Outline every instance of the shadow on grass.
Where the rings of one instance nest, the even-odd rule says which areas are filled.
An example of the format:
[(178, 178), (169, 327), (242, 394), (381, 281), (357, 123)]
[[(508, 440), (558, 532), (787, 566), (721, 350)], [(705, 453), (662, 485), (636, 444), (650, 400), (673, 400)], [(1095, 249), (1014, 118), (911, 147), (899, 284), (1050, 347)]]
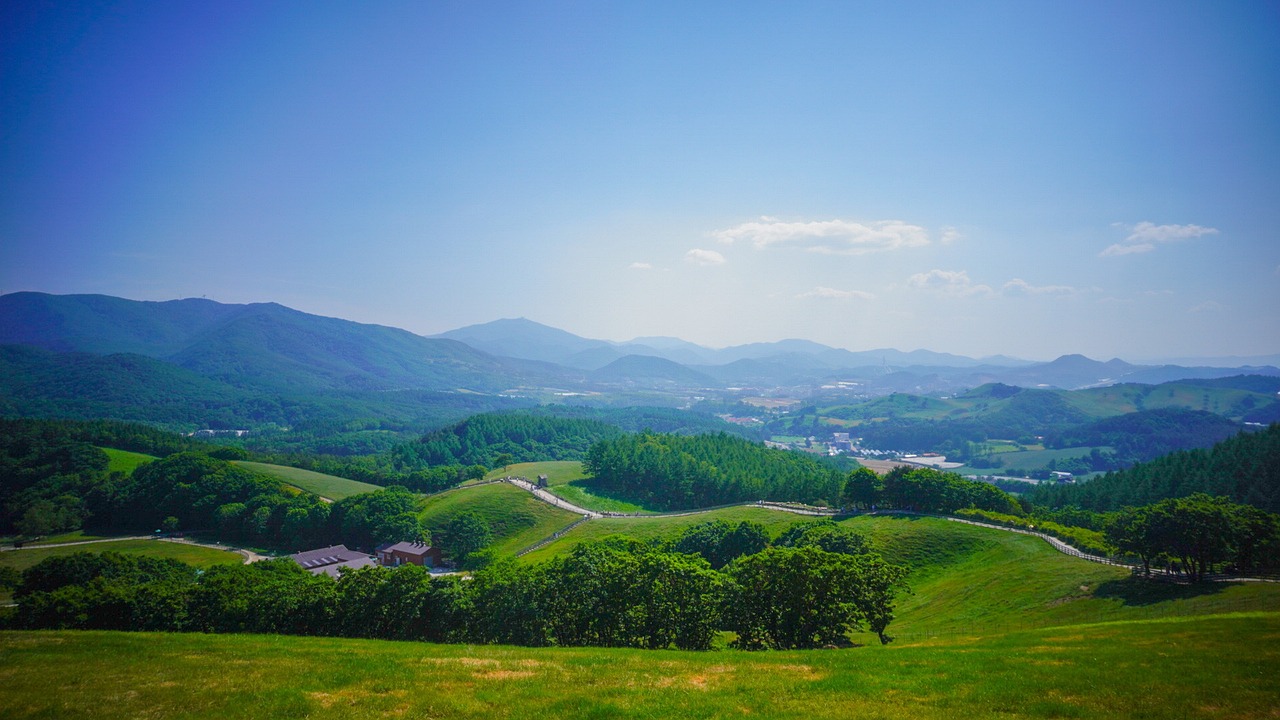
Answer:
[(1208, 595), (1220, 594), (1227, 587), (1226, 583), (1205, 582), (1193, 584), (1148, 579), (1136, 576), (1101, 583), (1094, 592), (1095, 597), (1110, 599), (1119, 599), (1125, 606), (1146, 606), (1168, 601), (1187, 600)]

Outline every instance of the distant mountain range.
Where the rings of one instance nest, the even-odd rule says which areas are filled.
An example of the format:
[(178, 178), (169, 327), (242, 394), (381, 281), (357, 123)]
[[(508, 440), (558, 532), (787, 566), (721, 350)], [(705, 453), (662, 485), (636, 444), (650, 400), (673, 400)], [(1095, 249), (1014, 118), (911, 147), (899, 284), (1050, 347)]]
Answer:
[[(54, 295), (26, 292), (0, 296), (0, 344), (43, 349), (45, 353), (9, 351), (3, 357), (8, 373), (25, 378), (26, 386), (0, 379), (0, 401), (39, 396), (42, 378), (83, 371), (89, 384), (115, 373), (136, 373), (179, 385), (191, 393), (210, 392), (227, 402), (241, 392), (374, 392), (421, 391), (536, 396), (649, 392), (700, 395), (716, 392), (764, 392), (802, 397), (818, 394), (884, 395), (893, 392), (951, 392), (995, 382), (1025, 387), (1081, 388), (1124, 383), (1151, 383), (1247, 374), (1280, 375), (1276, 366), (1219, 367), (1132, 364), (1116, 359), (1103, 362), (1072, 354), (1043, 364), (1000, 357), (977, 359), (923, 350), (907, 352), (885, 349), (854, 352), (799, 339), (712, 349), (667, 337), (640, 338), (624, 343), (588, 339), (525, 319), (499, 320), (426, 338), (403, 330), (307, 314), (273, 303), (233, 305), (198, 299), (144, 302), (99, 295)], [(114, 358), (108, 363), (59, 358), (68, 352)]]

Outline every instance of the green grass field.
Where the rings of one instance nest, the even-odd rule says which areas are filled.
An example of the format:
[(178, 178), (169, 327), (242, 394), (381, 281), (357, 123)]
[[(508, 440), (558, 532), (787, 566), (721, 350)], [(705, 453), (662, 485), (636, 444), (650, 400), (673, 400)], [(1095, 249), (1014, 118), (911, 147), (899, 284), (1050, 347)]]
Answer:
[(216, 564), (244, 562), (243, 556), (233, 551), (219, 550), (189, 544), (148, 539), (144, 540), (124, 540), (52, 547), (36, 547), (0, 552), (0, 565), (22, 570), (50, 557), (66, 555), (78, 552), (116, 552), (129, 555), (145, 555), (154, 557), (175, 559), (199, 567), (209, 567)]
[[(997, 457), (1003, 464), (1001, 468), (986, 469), (971, 468), (967, 466), (956, 468), (949, 471), (962, 475), (975, 474), (998, 474), (1004, 470), (1038, 470), (1044, 468), (1051, 461), (1063, 460), (1089, 456), (1094, 447), (1077, 447), (1071, 448), (1013, 451), (1000, 452)], [(1100, 445), (1097, 449), (1103, 452), (1113, 452), (1114, 448)]]
[(20, 720), (40, 718), (262, 718), (266, 717), (355, 718), (889, 718), (1268, 718), (1280, 707), (1280, 612), (1061, 627), (995, 635), (987, 633), (839, 650), (749, 653), (730, 650), (702, 653), (591, 648), (534, 649), (272, 636), (49, 631), (0, 633), (0, 716)]
[(505, 470), (501, 469), (490, 472), (485, 479), (501, 478), (508, 475), (524, 477), (534, 482), (541, 475), (548, 476), (548, 491), (570, 503), (586, 509), (598, 512), (618, 512), (622, 513), (649, 512), (644, 507), (618, 498), (608, 496), (593, 488), (580, 463), (576, 461), (548, 461), (514, 464)]
[(103, 447), (102, 449), (109, 457), (108, 472), (121, 472), (127, 475), (131, 474), (138, 466), (156, 459), (155, 456), (134, 452)]
[[(242, 563), (245, 559), (239, 553), (180, 543), (149, 539), (145, 540), (124, 540), (51, 547), (36, 546), (0, 552), (0, 565), (21, 571), (50, 557), (61, 556), (79, 552), (97, 553), (111, 551), (129, 555), (146, 555), (152, 557), (175, 559), (198, 567), (206, 568), (217, 564)], [(0, 591), (0, 602), (8, 603), (12, 595), (7, 591)]]
[(475, 511), (487, 520), (493, 533), (495, 550), (502, 554), (513, 554), (573, 523), (579, 516), (537, 500), (532, 494), (506, 483), (497, 483), (476, 487), (463, 487), (428, 496), (420, 516), (425, 524), (433, 533), (437, 532), (455, 515), (465, 510)]
[(582, 543), (614, 535), (623, 535), (642, 540), (658, 538), (673, 538), (690, 526), (719, 519), (735, 524), (745, 519), (760, 523), (775, 537), (792, 523), (802, 521), (807, 518), (797, 515), (747, 506), (741, 506), (687, 515), (597, 519), (579, 525), (559, 539), (525, 556), (523, 560), (535, 562), (570, 552), (573, 548)]
[(380, 486), (302, 469), (271, 464), (245, 461), (234, 461), (241, 467), (272, 476), (301, 489), (332, 500), (338, 500), (354, 495), (381, 490)]

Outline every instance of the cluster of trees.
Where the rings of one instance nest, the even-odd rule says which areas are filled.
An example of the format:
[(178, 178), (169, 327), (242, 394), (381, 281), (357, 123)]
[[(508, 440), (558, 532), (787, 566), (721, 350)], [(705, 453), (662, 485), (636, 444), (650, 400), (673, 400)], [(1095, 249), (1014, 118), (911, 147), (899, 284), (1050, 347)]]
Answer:
[(1106, 538), (1121, 552), (1138, 556), (1149, 573), (1151, 566), (1176, 562), (1193, 582), (1200, 581), (1218, 565), (1226, 563), (1236, 572), (1246, 574), (1280, 565), (1280, 517), (1251, 506), (1233, 503), (1225, 497), (1196, 493), (1186, 497), (1167, 499), (1147, 506), (1123, 509), (1112, 516), (1105, 528)]
[(1248, 504), (1273, 513), (1280, 512), (1280, 424), (1273, 424), (1267, 428), (1254, 432), (1242, 432), (1210, 448), (1179, 451), (1119, 472), (1108, 473), (1084, 483), (1072, 485), (1040, 485), (1027, 496), (1035, 504), (1048, 507), (1076, 506), (1095, 511), (1111, 511), (1127, 506), (1138, 507), (1173, 497), (1183, 497), (1196, 493), (1225, 496), (1234, 502)]
[(14, 596), (19, 606), (9, 622), (14, 627), (272, 633), (501, 644), (708, 649), (721, 629), (737, 632), (737, 646), (752, 649), (812, 648), (843, 642), (847, 633), (862, 627), (877, 633), (885, 643), (896, 595), (904, 589), (905, 570), (869, 553), (849, 554), (823, 550), (817, 542), (763, 548), (732, 561), (720, 572), (699, 555), (672, 551), (664, 544), (645, 544), (622, 537), (580, 545), (567, 555), (535, 566), (505, 561), (489, 565), (465, 580), (457, 576), (432, 577), (419, 566), (346, 570), (337, 578), (310, 574), (290, 560), (219, 566), (201, 572), (176, 561), (87, 553), (51, 558), (25, 571)]
[(858, 508), (885, 508), (904, 509), (922, 512), (952, 513), (967, 508), (1017, 515), (1024, 514), (1020, 504), (1009, 494), (990, 484), (968, 480), (958, 475), (929, 468), (898, 466), (882, 476), (866, 468), (860, 468), (849, 475), (842, 496), (844, 506)]
[(838, 503), (844, 483), (844, 473), (811, 457), (788, 451), (767, 448), (739, 437), (723, 434), (684, 436), (643, 432), (602, 441), (592, 447), (584, 460), (584, 467), (601, 487), (650, 507), (669, 509), (685, 509), (761, 499), (829, 504)]
[(498, 456), (509, 455), (512, 463), (548, 460), (580, 460), (593, 444), (601, 440), (618, 437), (624, 433), (618, 427), (595, 419), (573, 419), (517, 413), (494, 413), (477, 415), (426, 435), (419, 442), (402, 444), (391, 452), (400, 465), (478, 465), (495, 466)]
[[(338, 543), (370, 549), (380, 543), (429, 539), (429, 535), (417, 516), (419, 498), (401, 486), (354, 496), (330, 504), (309, 493), (289, 492), (278, 479), (261, 475), (209, 454), (184, 450), (141, 465), (131, 474), (109, 473), (107, 453), (77, 436), (93, 441), (105, 439), (143, 451), (160, 452), (188, 447), (190, 442), (173, 435), (126, 424), (0, 420), (0, 530), (33, 536), (85, 527), (108, 533), (149, 533), (156, 530), (201, 532), (227, 541), (250, 543), (292, 551)], [(213, 448), (214, 455), (236, 456), (234, 448)]]

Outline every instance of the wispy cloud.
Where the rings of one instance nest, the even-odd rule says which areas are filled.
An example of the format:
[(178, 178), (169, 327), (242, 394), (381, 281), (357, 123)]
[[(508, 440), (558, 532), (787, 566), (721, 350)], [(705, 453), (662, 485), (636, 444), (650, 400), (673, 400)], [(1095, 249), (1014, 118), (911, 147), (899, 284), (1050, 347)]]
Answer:
[(697, 264), (707, 266), (724, 264), (726, 260), (723, 255), (716, 251), (703, 249), (693, 249), (686, 253), (686, 260)]
[(797, 295), (797, 298), (803, 299), (844, 300), (873, 300), (875, 295), (868, 292), (857, 290), (841, 290), (820, 286), (808, 292)]
[(1034, 286), (1019, 278), (1014, 278), (1003, 285), (1002, 290), (1005, 294), (1014, 295), (1068, 295), (1080, 292), (1077, 288), (1070, 286), (1056, 285)]
[(963, 234), (955, 227), (942, 227), (939, 242), (944, 245), (948, 245), (960, 240), (964, 239)]
[(634, 262), (629, 265), (629, 269), (636, 270), (652, 270), (653, 268), (652, 264), (644, 262)]
[(1226, 306), (1216, 301), (1211, 300), (1199, 304), (1188, 309), (1189, 313), (1197, 314), (1208, 313), (1216, 313), (1225, 310)]
[(1160, 244), (1190, 239), (1207, 235), (1219, 234), (1217, 229), (1195, 225), (1159, 225), (1144, 221), (1132, 226), (1116, 222), (1115, 227), (1129, 228), (1130, 234), (1121, 242), (1110, 246), (1099, 253), (1100, 257), (1118, 256), (1151, 252)]
[(951, 295), (962, 296), (988, 295), (993, 294), (992, 288), (984, 284), (974, 284), (965, 271), (951, 271), (935, 269), (927, 272), (914, 274), (907, 279), (907, 287), (915, 289), (939, 292)]
[(725, 244), (749, 242), (758, 248), (774, 246), (796, 246), (815, 253), (854, 255), (927, 245), (930, 241), (927, 232), (923, 227), (896, 220), (877, 221), (865, 223), (837, 219), (820, 221), (786, 222), (770, 217), (763, 217), (758, 220), (711, 232), (712, 237)]

